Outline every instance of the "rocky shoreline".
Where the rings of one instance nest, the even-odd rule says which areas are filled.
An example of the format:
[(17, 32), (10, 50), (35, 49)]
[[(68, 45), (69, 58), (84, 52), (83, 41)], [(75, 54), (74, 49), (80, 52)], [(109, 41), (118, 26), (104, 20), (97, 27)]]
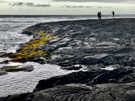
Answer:
[(0, 101), (45, 101), (134, 101), (135, 97), (135, 91), (134, 93), (135, 87), (135, 81), (134, 83), (135, 78), (134, 73), (135, 75), (135, 68), (134, 70), (131, 68), (122, 68), (111, 71), (103, 70), (95, 70), (91, 71), (83, 72), (82, 71), (73, 73), (66, 75), (54, 77), (51, 78), (46, 80), (41, 80), (32, 93), (28, 93), (9, 96), (5, 98), (0, 98)]
[(77, 71), (70, 74), (55, 77), (45, 80), (41, 80), (36, 87), (32, 93), (28, 93), (24, 94), (9, 96), (5, 98), (0, 98), (0, 101), (134, 101), (135, 99), (135, 85), (134, 87), (135, 81), (135, 48), (134, 50), (135, 44), (135, 29), (134, 31), (135, 25), (135, 19), (127, 18), (123, 19), (112, 19), (97, 21), (99, 20), (88, 20), (68, 21), (48, 23), (41, 23), (30, 27), (24, 30), (22, 34), (33, 35), (34, 39), (40, 31), (44, 31), (47, 35), (51, 34), (57, 38), (49, 40), (39, 48), (44, 51), (49, 58), (45, 59), (41, 56), (42, 57), (36, 57), (27, 61), (32, 61), (42, 63), (46, 63), (60, 65), (62, 69), (71, 70), (78, 70), (83, 68), (83, 71)]
[(42, 30), (47, 33), (56, 36), (56, 39), (48, 41), (42, 48), (48, 54), (53, 53), (52, 59), (48, 60), (48, 63), (57, 64), (61, 66), (66, 66), (79, 65), (77, 64), (84, 65), (93, 65), (98, 64), (109, 65), (113, 65), (117, 64), (127, 66), (134, 66), (134, 45), (135, 45), (134, 41), (135, 35), (134, 37), (135, 29), (134, 31), (135, 24), (134, 26), (135, 19), (112, 19), (110, 20), (104, 20), (100, 21), (96, 20), (91, 20), (73, 21), (69, 21), (50, 23), (42, 23), (28, 28), (23, 31), (23, 33), (33, 35), (37, 35), (38, 32)]

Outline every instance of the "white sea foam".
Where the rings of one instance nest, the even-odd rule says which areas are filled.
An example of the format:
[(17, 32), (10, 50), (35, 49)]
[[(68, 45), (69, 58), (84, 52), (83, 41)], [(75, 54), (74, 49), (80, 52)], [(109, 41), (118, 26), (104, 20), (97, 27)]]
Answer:
[[(26, 65), (34, 65), (34, 71), (30, 72), (23, 72), (9, 73), (6, 75), (0, 76), (0, 96), (4, 96), (20, 93), (30, 92), (34, 89), (37, 84), (39, 80), (45, 79), (55, 76), (62, 75), (73, 72), (74, 71), (67, 71), (60, 69), (60, 67), (56, 65), (48, 65), (50, 64), (41, 65), (37, 63), (28, 62), (28, 63), (23, 64)], [(11, 64), (13, 65), (17, 65), (19, 64), (14, 64), (10, 63), (11, 66)]]
[[(66, 74), (74, 71), (69, 71), (61, 70), (59, 66), (46, 64), (45, 65), (41, 65), (37, 63), (33, 63), (31, 62), (23, 64), (17, 63), (12, 63), (12, 62), (6, 65), (9, 66), (24, 65), (30, 64), (34, 65), (34, 71), (30, 72), (19, 72), (9, 73), (6, 75), (0, 76), (0, 96), (5, 96), (14, 94), (18, 93), (31, 92), (34, 88), (38, 82), (40, 80), (49, 78), (54, 76)], [(72, 19), (62, 18), (0, 18), (0, 51), (3, 52), (15, 52), (16, 50), (19, 46), (19, 44), (24, 43), (30, 40), (33, 37), (21, 34), (22, 30), (28, 27), (29, 26), (42, 22), (50, 22), (67, 20), (71, 20)], [(0, 61), (8, 60), (8, 58), (0, 58)], [(5, 66), (5, 64), (0, 64), (0, 68), (4, 66)]]

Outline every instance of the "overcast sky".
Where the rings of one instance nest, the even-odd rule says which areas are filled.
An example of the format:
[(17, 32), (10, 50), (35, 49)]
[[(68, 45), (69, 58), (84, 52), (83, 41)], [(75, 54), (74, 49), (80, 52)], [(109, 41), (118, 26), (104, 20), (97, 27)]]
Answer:
[(92, 15), (97, 13), (97, 11), (101, 11), (105, 14), (111, 14), (109, 13), (113, 10), (117, 12), (119, 14), (135, 14), (135, 0), (0, 0), (0, 12), (1, 16), (3, 14), (17, 15), (16, 14), (22, 15), (23, 14), (33, 15), (37, 14), (35, 15), (85, 15), (92, 14)]

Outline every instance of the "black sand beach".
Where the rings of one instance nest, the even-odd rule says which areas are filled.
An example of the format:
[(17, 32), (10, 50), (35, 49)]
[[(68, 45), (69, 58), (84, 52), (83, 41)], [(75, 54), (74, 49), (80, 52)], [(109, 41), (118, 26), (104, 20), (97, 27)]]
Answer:
[(39, 48), (46, 52), (47, 59), (42, 59), (42, 56), (34, 57), (31, 59), (25, 60), (22, 62), (31, 61), (37, 62), (42, 64), (46, 63), (51, 64), (55, 64), (61, 66), (61, 69), (70, 70), (75, 70), (77, 71), (70, 74), (55, 77), (45, 80), (41, 80), (36, 87), (33, 92), (29, 93), (9, 96), (5, 98), (0, 98), (0, 101), (134, 101), (135, 99), (135, 67), (135, 23), (135, 18), (126, 18), (124, 19), (117, 19), (95, 20), (86, 20), (68, 21), (48, 23), (41, 23), (30, 27), (23, 30), (22, 34), (32, 35), (36, 38), (40, 31), (44, 31), (48, 35), (52, 35), (56, 37), (56, 38), (48, 41)]

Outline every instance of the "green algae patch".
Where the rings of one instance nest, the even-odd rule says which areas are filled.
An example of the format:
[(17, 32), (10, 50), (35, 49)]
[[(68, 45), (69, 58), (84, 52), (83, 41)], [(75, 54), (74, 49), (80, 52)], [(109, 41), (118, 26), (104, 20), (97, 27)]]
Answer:
[(9, 57), (10, 57), (12, 62), (23, 62), (31, 60), (35, 58), (42, 57), (46, 58), (46, 53), (45, 51), (41, 49), (41, 46), (46, 44), (47, 41), (55, 38), (55, 36), (51, 35), (47, 35), (43, 32), (41, 31), (39, 34), (39, 36), (36, 36), (38, 37), (26, 43), (21, 47), (20, 47), (19, 51), (15, 53), (10, 53), (6, 55)]

